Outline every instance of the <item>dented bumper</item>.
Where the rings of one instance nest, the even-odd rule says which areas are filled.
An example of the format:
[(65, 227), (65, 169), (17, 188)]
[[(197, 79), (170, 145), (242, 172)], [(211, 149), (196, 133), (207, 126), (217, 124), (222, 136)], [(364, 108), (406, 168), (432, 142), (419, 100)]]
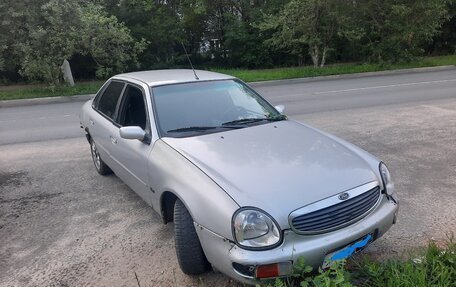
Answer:
[(258, 251), (246, 250), (239, 247), (233, 242), (195, 223), (195, 226), (202, 246), (206, 256), (213, 267), (222, 272), (239, 281), (249, 284), (257, 284), (258, 280), (255, 276), (255, 270), (257, 266), (262, 265), (278, 263), (296, 262), (299, 257), (303, 257), (306, 264), (316, 268), (321, 266), (326, 255), (351, 243), (369, 234), (373, 234), (374, 240), (381, 236), (395, 223), (398, 204), (384, 197), (380, 205), (367, 216), (361, 220), (349, 226), (329, 233), (314, 235), (300, 235), (290, 230), (284, 230), (284, 239), (281, 245), (269, 250)]

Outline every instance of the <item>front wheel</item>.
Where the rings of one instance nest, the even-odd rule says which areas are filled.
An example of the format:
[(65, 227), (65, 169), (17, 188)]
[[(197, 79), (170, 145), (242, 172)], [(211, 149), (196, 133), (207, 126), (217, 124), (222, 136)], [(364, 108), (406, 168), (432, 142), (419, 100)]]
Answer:
[(104, 163), (100, 156), (96, 145), (92, 138), (90, 140), (90, 145), (92, 158), (96, 169), (99, 174), (102, 175), (106, 175), (112, 173), (111, 169)]
[(210, 265), (205, 256), (195, 229), (192, 217), (182, 202), (178, 198), (175, 203), (174, 212), (175, 245), (177, 257), (181, 270), (188, 275), (194, 275), (201, 274), (208, 270)]

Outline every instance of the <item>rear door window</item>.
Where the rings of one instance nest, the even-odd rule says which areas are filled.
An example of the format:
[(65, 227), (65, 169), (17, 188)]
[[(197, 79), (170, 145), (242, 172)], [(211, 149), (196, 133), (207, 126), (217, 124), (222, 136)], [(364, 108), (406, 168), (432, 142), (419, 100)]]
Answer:
[(118, 101), (125, 85), (124, 83), (116, 81), (112, 81), (106, 88), (103, 92), (99, 100), (98, 101), (97, 110), (109, 118), (114, 119), (115, 114)]

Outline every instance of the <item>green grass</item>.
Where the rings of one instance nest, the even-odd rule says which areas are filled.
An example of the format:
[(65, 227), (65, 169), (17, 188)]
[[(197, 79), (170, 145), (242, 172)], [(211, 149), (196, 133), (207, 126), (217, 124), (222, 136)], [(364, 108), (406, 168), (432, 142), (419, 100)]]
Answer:
[[(370, 72), (410, 68), (439, 66), (446, 65), (456, 65), (456, 55), (447, 55), (449, 56), (429, 57), (408, 63), (396, 64), (370, 64), (348, 63), (331, 65), (321, 68), (315, 68), (311, 66), (254, 70), (214, 68), (211, 70), (235, 76), (247, 82), (287, 79), (310, 77), (321, 76)], [(43, 85), (0, 86), (0, 100), (5, 100), (46, 97), (59, 96), (67, 96), (83, 94), (91, 94), (96, 93), (103, 83), (102, 81), (94, 81), (90, 82), (82, 82), (78, 83), (73, 87), (63, 85), (51, 87)]]
[(326, 66), (322, 68), (316, 68), (309, 66), (299, 67), (254, 70), (236, 69), (222, 69), (224, 68), (211, 69), (214, 71), (231, 75), (239, 78), (247, 82), (274, 80), (299, 78), (334, 75), (381, 71), (411, 68), (440, 66), (445, 65), (456, 65), (456, 55), (448, 55), (450, 56), (429, 57), (409, 63), (393, 64), (368, 64), (350, 63), (331, 65)]
[(31, 85), (9, 86), (0, 87), (0, 100), (24, 99), (31, 98), (53, 97), (58, 96), (67, 96), (87, 94), (92, 94), (97, 92), (103, 83), (103, 81), (92, 81), (90, 82), (84, 82), (78, 83), (73, 87), (65, 85), (52, 86), (40, 85)]
[(456, 243), (450, 240), (445, 248), (439, 248), (435, 243), (430, 243), (425, 251), (414, 256), (412, 260), (402, 261), (398, 261), (392, 260), (381, 263), (372, 261), (362, 265), (359, 271), (362, 279), (364, 276), (363, 286), (383, 287), (393, 287), (397, 286), (410, 287), (442, 286), (456, 286)]
[(333, 265), (330, 269), (325, 271), (319, 270), (318, 273), (312, 273), (312, 268), (306, 267), (303, 260), (299, 261), (294, 270), (294, 274), (291, 278), (283, 279), (278, 279), (271, 283), (268, 287), (292, 287), (297, 286), (304, 287), (331, 286), (350, 287), (354, 286), (365, 287), (394, 287), (398, 286), (405, 287), (426, 287), (430, 286), (447, 287), (456, 287), (456, 243), (451, 236), (444, 247), (439, 247), (432, 242), (420, 252), (415, 252), (411, 255), (409, 260), (400, 260), (378, 261), (362, 257), (363, 260), (358, 260), (350, 270), (344, 269), (344, 261)]

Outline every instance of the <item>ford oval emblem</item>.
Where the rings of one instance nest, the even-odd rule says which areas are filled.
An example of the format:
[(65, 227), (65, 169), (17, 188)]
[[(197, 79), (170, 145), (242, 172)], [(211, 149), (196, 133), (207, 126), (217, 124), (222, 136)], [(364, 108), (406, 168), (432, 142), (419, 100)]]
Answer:
[(341, 193), (338, 197), (339, 199), (343, 201), (348, 199), (350, 196), (348, 193), (344, 192), (345, 193)]

